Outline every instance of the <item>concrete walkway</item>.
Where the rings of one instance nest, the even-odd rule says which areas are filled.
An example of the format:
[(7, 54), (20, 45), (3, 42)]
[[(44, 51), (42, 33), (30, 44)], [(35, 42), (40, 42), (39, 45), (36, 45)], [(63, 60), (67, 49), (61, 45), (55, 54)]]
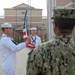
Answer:
[[(30, 50), (26, 48), (22, 49), (21, 51), (17, 52), (17, 61), (16, 74), (14, 75), (26, 75), (26, 69), (28, 56), (28, 53)], [(0, 75), (4, 75), (3, 74), (1, 66), (1, 59), (2, 61), (1, 55), (1, 51), (0, 54)]]

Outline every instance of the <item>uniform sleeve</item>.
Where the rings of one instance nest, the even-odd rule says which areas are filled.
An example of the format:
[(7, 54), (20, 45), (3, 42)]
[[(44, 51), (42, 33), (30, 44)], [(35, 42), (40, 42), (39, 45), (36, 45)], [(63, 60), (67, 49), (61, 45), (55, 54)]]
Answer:
[(26, 47), (26, 43), (24, 42), (17, 45), (16, 45), (12, 42), (10, 38), (4, 37), (6, 38), (1, 39), (4, 41), (2, 43), (4, 47), (8, 48), (9, 50), (17, 52), (18, 51), (19, 51), (25, 47)]
[(37, 42), (38, 41), (35, 46), (39, 46), (37, 45), (41, 44), (41, 38), (39, 36), (38, 38)]
[(39, 49), (36, 49), (30, 53), (28, 59), (27, 66), (27, 70), (26, 75), (42, 75), (42, 68), (41, 70), (42, 66), (42, 59), (41, 52), (40, 54), (37, 50)]

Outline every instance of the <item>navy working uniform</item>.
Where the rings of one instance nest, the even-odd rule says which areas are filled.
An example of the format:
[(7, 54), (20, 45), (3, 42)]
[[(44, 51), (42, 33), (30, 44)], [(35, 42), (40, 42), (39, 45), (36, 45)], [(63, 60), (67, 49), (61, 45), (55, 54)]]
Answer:
[[(75, 75), (75, 47), (74, 36), (73, 38), (72, 34), (68, 35), (59, 35), (53, 36), (55, 37), (51, 40), (42, 44), (34, 49), (32, 53), (29, 54), (27, 69), (27, 74), (25, 75)], [(66, 20), (64, 20), (67, 22), (68, 17), (69, 19), (73, 19), (72, 21), (74, 20), (74, 22), (73, 22), (69, 21), (68, 24), (71, 22), (72, 23), (75, 25), (75, 16), (74, 12), (75, 14), (75, 9), (68, 9), (62, 8), (64, 9), (60, 8), (62, 9), (55, 9), (54, 12), (54, 16), (58, 18), (59, 18), (59, 17), (64, 19), (66, 18)], [(62, 23), (61, 20), (60, 22)], [(64, 25), (65, 23), (64, 21)]]
[[(2, 55), (2, 67), (4, 74), (5, 75), (15, 75), (16, 63), (16, 52), (17, 52), (23, 49), (26, 45), (26, 43), (24, 42), (19, 44), (15, 43), (13, 39), (9, 36), (8, 36), (5, 34), (3, 34), (0, 39), (0, 47)], [(12, 27), (11, 24), (7, 23), (4, 23), (2, 26), (2, 28), (6, 28), (4, 27), (8, 28), (11, 28)]]

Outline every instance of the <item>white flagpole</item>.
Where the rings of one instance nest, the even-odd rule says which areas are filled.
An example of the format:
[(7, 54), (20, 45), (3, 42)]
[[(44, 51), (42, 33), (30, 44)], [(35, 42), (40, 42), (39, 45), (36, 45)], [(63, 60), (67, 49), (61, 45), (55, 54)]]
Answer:
[(48, 24), (47, 22), (48, 26), (47, 25), (48, 29), (47, 28), (48, 32), (48, 38), (49, 40), (53, 38), (54, 34), (53, 30), (53, 26), (51, 18), (53, 14), (53, 9), (56, 5), (56, 0), (47, 0), (47, 16), (48, 22), (47, 20)]

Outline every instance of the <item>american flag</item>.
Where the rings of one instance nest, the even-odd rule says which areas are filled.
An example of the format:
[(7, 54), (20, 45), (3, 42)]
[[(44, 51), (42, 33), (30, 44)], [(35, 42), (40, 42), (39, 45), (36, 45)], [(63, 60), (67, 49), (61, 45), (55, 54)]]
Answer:
[[(23, 33), (23, 40), (26, 41), (28, 36), (27, 35), (27, 27), (26, 29), (27, 25), (27, 11), (26, 9), (25, 18), (24, 16), (24, 20)], [(25, 46), (28, 48), (35, 48), (35, 47), (34, 43), (33, 45), (31, 41), (28, 45)]]
[(27, 28), (26, 30), (27, 22), (27, 11), (26, 9), (25, 18), (24, 16), (24, 21), (23, 32), (23, 40), (26, 41), (27, 39)]

